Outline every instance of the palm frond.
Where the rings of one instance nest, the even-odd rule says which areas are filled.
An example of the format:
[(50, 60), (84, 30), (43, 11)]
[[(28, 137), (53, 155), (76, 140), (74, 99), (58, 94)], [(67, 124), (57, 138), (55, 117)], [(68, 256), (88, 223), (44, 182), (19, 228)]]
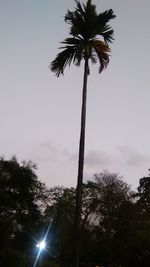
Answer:
[(68, 10), (64, 18), (65, 19), (65, 23), (66, 21), (67, 23), (72, 25), (73, 24), (74, 24), (75, 19), (74, 12)]
[(66, 38), (65, 40), (60, 43), (65, 44), (69, 46), (74, 45), (79, 45), (84, 41), (80, 38), (78, 38), (72, 37), (74, 38), (69, 37), (71, 38)]
[(112, 9), (108, 9), (110, 10), (107, 10), (101, 13), (97, 16), (97, 23), (102, 24), (100, 25), (104, 25), (108, 23), (108, 22), (116, 17), (116, 15), (115, 15), (113, 10)]
[(90, 34), (94, 33), (93, 32), (93, 25), (95, 24), (95, 20), (97, 16), (96, 7), (96, 6), (91, 3), (91, 0), (88, 0), (86, 4), (81, 4), (80, 1), (76, 0), (75, 1), (77, 6), (74, 12), (72, 12), (68, 10), (67, 14), (65, 16), (65, 20), (70, 26), (70, 34), (74, 36), (78, 36), (79, 35), (83, 37), (84, 38), (91, 38), (94, 36)]
[(67, 38), (62, 42), (60, 43), (65, 44), (65, 46), (58, 48), (64, 50), (62, 51), (61, 51), (51, 63), (49, 67), (51, 68), (49, 69), (55, 73), (57, 77), (64, 73), (64, 70), (66, 66), (71, 64), (72, 62), (76, 65), (79, 66), (84, 56), (84, 44), (82, 39), (78, 38)]
[(75, 37), (79, 35), (83, 36), (84, 32), (84, 20), (83, 16), (82, 16), (76, 11), (74, 12), (68, 11), (66, 15), (65, 16), (65, 20), (70, 26), (70, 35), (74, 36)]
[(76, 12), (85, 18), (83, 19), (85, 19), (91, 15), (97, 16), (96, 7), (94, 4), (93, 5), (91, 0), (87, 0), (87, 2), (85, 5), (84, 3), (82, 4), (79, 2), (81, 1), (75, 0), (77, 6), (76, 8)]
[(99, 60), (100, 65), (99, 69), (99, 73), (100, 73), (106, 68), (109, 63), (109, 54), (110, 50), (109, 46), (105, 43), (99, 40), (95, 40), (97, 39), (93, 40), (92, 39), (92, 44), (95, 51)]
[(112, 28), (108, 25), (103, 25), (105, 26), (100, 29), (101, 33), (101, 36), (103, 36), (105, 42), (108, 43), (112, 43), (112, 42), (114, 39), (114, 32)]
[(66, 44), (66, 48), (71, 47), (69, 46), (73, 46), (74, 48), (74, 53), (73, 60), (72, 58), (74, 64), (77, 66), (79, 66), (84, 56), (84, 44), (83, 39), (79, 38), (81, 37), (77, 38), (73, 37), (75, 38), (67, 38), (62, 42), (60, 43), (65, 44)]
[(64, 70), (66, 66), (71, 64), (72, 61), (75, 54), (75, 50), (74, 46), (63, 47), (64, 50), (57, 54), (56, 58), (52, 61), (49, 67), (52, 72), (54, 72), (57, 77), (59, 77), (61, 73), (62, 75), (64, 72)]
[(97, 17), (96, 5), (93, 4), (91, 0), (88, 0), (86, 4), (83, 4), (85, 12), (86, 18), (90, 18), (90, 19), (94, 17)]
[(76, 6), (76, 11), (84, 17), (85, 11), (85, 6), (84, 5), (82, 6), (80, 2), (77, 0), (75, 0), (77, 7)]
[(114, 32), (112, 28), (111, 30), (109, 30), (101, 34), (103, 37), (105, 42), (108, 43), (112, 43), (114, 40)]
[(103, 37), (105, 42), (108, 43), (112, 43), (112, 42), (114, 39), (113, 35), (114, 31), (112, 30), (111, 26), (107, 24), (110, 20), (115, 18), (116, 16), (115, 17), (114, 13), (112, 9), (108, 10), (107, 10), (104, 12), (99, 14), (96, 19), (95, 22), (95, 23), (93, 30), (93, 34), (94, 32), (95, 36), (100, 35)]
[(103, 53), (109, 53), (110, 52), (110, 48), (109, 48), (108, 44), (107, 44), (104, 42), (100, 40), (96, 39), (92, 40), (91, 41), (92, 45), (94, 48), (95, 50), (95, 48)]
[(109, 63), (109, 55), (106, 53), (102, 53), (98, 52), (97, 54), (99, 59), (100, 65), (99, 69), (99, 73), (101, 73), (106, 67), (107, 69), (107, 67)]

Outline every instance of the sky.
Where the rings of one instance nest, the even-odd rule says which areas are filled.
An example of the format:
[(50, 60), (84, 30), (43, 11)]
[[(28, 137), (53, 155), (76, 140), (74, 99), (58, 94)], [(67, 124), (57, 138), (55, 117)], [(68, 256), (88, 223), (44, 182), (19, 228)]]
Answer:
[[(74, 0), (12, 0), (0, 0), (0, 75), (0, 155), (5, 155), (6, 159), (15, 154), (19, 161), (26, 160), (31, 160), (38, 165), (37, 174), (40, 180), (44, 182), (49, 186), (61, 185), (66, 186), (76, 186), (81, 103), (83, 72), (83, 65), (79, 68), (73, 65), (65, 70), (64, 76), (58, 78), (47, 68), (59, 51), (60, 42), (64, 40), (69, 34), (68, 26), (64, 21), (64, 16), (68, 9), (73, 10), (75, 6)], [(149, 122), (150, 106), (149, 102), (150, 96), (149, 86), (150, 82), (150, 55), (149, 51), (150, 35), (150, 18), (149, 14), (150, 6), (149, 0), (128, 0), (124, 1), (116, 0), (93, 0), (99, 13), (112, 7), (117, 17), (110, 23), (115, 32), (115, 40), (111, 47), (111, 54), (109, 66), (100, 76), (98, 72), (98, 65), (91, 66), (91, 73), (88, 79), (88, 90), (86, 136), (84, 179), (91, 179), (94, 173), (98, 173), (106, 169), (110, 171), (119, 173), (127, 183), (136, 189), (140, 178), (147, 174), (150, 167), (150, 126)]]

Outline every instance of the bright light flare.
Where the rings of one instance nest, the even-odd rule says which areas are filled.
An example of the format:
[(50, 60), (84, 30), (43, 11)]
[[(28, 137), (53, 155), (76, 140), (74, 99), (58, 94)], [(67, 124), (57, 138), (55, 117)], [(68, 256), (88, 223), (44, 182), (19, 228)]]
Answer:
[(42, 240), (41, 242), (36, 245), (36, 247), (40, 249), (41, 250), (45, 249), (46, 245), (45, 240)]
[(44, 239), (35, 246), (38, 248), (39, 248), (39, 250), (34, 263), (33, 266), (34, 267), (38, 266), (37, 265), (38, 260), (43, 249), (44, 250), (46, 247), (46, 242), (45, 241), (49, 232), (51, 225), (52, 222), (51, 221), (46, 232)]

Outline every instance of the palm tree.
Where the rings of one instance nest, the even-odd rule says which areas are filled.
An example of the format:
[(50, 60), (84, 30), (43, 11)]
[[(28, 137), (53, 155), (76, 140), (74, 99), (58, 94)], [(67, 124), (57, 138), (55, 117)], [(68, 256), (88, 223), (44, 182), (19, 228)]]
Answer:
[(87, 84), (88, 76), (90, 73), (89, 60), (93, 63), (99, 62), (99, 73), (101, 73), (107, 66), (109, 62), (109, 55), (110, 49), (108, 43), (110, 43), (114, 40), (113, 35), (113, 30), (108, 23), (111, 19), (116, 18), (112, 9), (106, 11), (98, 14), (96, 10), (96, 6), (92, 2), (92, 0), (87, 0), (86, 4), (81, 4), (80, 1), (75, 0), (76, 4), (76, 8), (73, 12), (68, 10), (67, 14), (65, 16), (65, 22), (69, 24), (70, 28), (70, 36), (62, 42), (63, 46), (61, 48), (62, 50), (50, 64), (50, 70), (54, 72), (57, 77), (64, 73), (66, 66), (73, 63), (79, 67), (82, 60), (84, 61), (84, 66), (83, 89), (82, 98), (81, 121), (81, 128), (79, 146), (78, 172), (77, 183), (76, 203), (75, 222), (75, 260), (76, 262), (75, 267), (79, 266), (80, 227), (81, 215), (82, 191), (83, 176), (84, 158), (85, 136), (86, 109), (87, 89)]

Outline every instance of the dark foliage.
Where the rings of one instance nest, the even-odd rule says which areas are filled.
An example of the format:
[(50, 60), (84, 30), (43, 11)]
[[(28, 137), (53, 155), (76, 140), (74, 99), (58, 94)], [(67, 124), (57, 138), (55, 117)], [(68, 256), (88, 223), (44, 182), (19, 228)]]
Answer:
[[(72, 188), (56, 187), (48, 189), (37, 179), (34, 167), (31, 163), (26, 163), (20, 164), (15, 157), (8, 161), (1, 157), (0, 164), (0, 247), (0, 267), (25, 267), (32, 266), (36, 256), (35, 244), (35, 240), (44, 235), (50, 221), (51, 225), (50, 231), (47, 237), (47, 249), (41, 258), (40, 267), (72, 267), (73, 261), (73, 231), (75, 208), (75, 200), (76, 190)], [(150, 204), (150, 179), (149, 175), (140, 179), (137, 192), (132, 192), (127, 184), (122, 179), (119, 175), (107, 172), (103, 172), (94, 176), (92, 180), (83, 185), (82, 211), (81, 218), (81, 253), (80, 262), (81, 266), (85, 266), (126, 267), (147, 267), (150, 260), (150, 214), (149, 210)], [(41, 209), (41, 202), (45, 203), (45, 209)]]
[[(96, 10), (96, 6), (92, 2), (88, 0), (86, 4), (82, 4), (78, 1), (76, 1), (76, 7), (75, 11), (68, 11), (65, 17), (65, 22), (69, 25), (70, 29), (70, 37), (61, 42), (64, 46), (60, 47), (61, 51), (52, 62), (50, 65), (50, 69), (58, 76), (64, 73), (66, 66), (72, 63), (78, 66), (80, 65), (81, 61), (86, 59), (90, 59), (93, 64), (99, 61), (99, 72), (102, 72), (104, 68), (106, 68), (109, 62), (109, 54), (110, 50), (108, 44), (114, 40), (113, 35), (113, 30), (109, 24), (108, 24), (110, 20), (114, 19), (115, 17), (114, 13), (112, 9), (106, 11), (98, 14)], [(98, 38), (102, 37), (103, 41)]]
[[(41, 215), (41, 209), (40, 203), (44, 202), (44, 196), (45, 186), (40, 182), (39, 182), (35, 173), (35, 166), (30, 162), (26, 163), (24, 162), (20, 164), (14, 156), (9, 160), (2, 158), (0, 160), (0, 232), (1, 236), (0, 241), (0, 248), (2, 255), (1, 259), (5, 258), (5, 252), (9, 251), (9, 253), (12, 253), (19, 263), (19, 257), (25, 253), (28, 255), (31, 254), (31, 249), (35, 241), (31, 238), (37, 230), (39, 224), (40, 224), (42, 216)], [(13, 262), (10, 263), (9, 257), (4, 260), (6, 261), (3, 266), (25, 266), (23, 265), (13, 265)], [(9, 261), (6, 265), (7, 260)]]

